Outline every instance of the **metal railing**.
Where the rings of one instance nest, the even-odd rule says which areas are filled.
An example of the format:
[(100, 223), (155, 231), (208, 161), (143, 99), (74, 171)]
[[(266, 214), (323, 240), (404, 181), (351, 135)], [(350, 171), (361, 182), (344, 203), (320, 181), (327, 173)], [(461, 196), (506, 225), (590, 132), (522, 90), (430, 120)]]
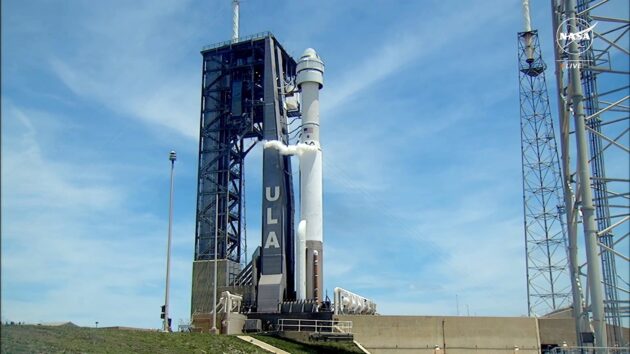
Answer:
[(271, 32), (269, 31), (263, 31), (265, 32), (261, 32), (250, 35), (249, 36), (239, 37), (237, 41), (228, 40), (220, 42), (205, 46), (202, 48), (202, 52), (205, 51), (236, 43), (263, 38), (273, 36)]
[(278, 319), (278, 330), (281, 331), (315, 332), (339, 333), (350, 334), (352, 333), (352, 321), (321, 320), (291, 319)]
[(630, 347), (555, 347), (548, 352), (551, 354), (630, 354)]

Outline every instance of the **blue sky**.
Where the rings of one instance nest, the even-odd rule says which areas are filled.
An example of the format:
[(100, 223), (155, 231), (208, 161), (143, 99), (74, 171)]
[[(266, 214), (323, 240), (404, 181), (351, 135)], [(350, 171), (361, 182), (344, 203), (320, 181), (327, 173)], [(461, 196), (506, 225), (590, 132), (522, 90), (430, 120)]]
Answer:
[[(522, 29), (520, 1), (332, 1), (307, 2), (278, 0), (260, 2), (244, 0), (241, 6), (241, 35), (271, 30), (295, 58), (307, 47), (315, 47), (327, 66), (321, 98), (324, 159), (325, 286), (331, 294), (336, 285), (375, 299), (382, 314), (456, 315), (456, 295), (460, 314), (521, 316), (527, 313), (522, 201), (516, 33)], [(199, 52), (202, 46), (229, 39), (231, 32), (231, 6), (229, 0), (95, 1), (5, 0), (2, 9), (2, 320), (34, 322), (71, 320), (81, 325), (119, 325), (158, 328), (164, 288), (169, 172), (168, 151), (177, 150), (174, 211), (171, 314), (175, 323), (188, 317), (194, 237), (201, 60)], [(246, 166), (248, 246), (250, 254), (260, 242), (260, 146), (250, 155)], [(552, 64), (550, 17), (548, 1), (532, 1), (533, 27), (539, 29), (545, 58)]]

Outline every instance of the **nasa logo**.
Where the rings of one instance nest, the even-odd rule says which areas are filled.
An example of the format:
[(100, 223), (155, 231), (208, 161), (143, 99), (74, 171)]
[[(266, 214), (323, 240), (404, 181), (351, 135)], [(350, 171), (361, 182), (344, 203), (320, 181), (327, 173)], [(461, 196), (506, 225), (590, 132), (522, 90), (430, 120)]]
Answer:
[[(593, 24), (592, 26), (585, 20), (578, 18), (574, 18), (576, 27), (567, 33), (562, 30), (565, 28), (569, 29), (572, 18), (570, 18), (563, 21), (558, 27), (556, 33), (556, 40), (559, 48), (567, 54), (574, 54), (579, 55), (585, 52), (591, 48), (594, 34), (594, 29), (597, 23)], [(571, 51), (570, 44), (574, 43), (575, 41), (577, 45), (577, 49)]]

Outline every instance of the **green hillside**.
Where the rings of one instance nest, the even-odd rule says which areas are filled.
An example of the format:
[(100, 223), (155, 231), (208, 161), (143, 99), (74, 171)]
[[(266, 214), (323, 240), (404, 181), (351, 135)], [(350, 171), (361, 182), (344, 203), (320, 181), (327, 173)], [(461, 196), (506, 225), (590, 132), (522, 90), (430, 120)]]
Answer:
[(3, 325), (1, 335), (1, 353), (148, 353), (269, 353), (263, 350), (232, 336), (213, 336), (208, 334), (186, 333), (168, 333), (131, 330), (103, 329), (76, 327), (57, 327), (25, 325), (21, 326), (7, 326)]
[[(165, 333), (149, 331), (86, 328), (82, 327), (19, 325), (2, 325), (0, 335), (0, 353), (114, 353), (118, 354), (129, 353), (169, 353), (225, 353), (229, 354), (254, 353), (269, 353), (234, 336), (219, 336), (197, 333)], [(267, 336), (257, 335), (257, 339), (267, 342), (277, 347), (295, 354), (306, 353), (361, 353), (352, 343), (324, 343), (320, 344), (295, 342)]]

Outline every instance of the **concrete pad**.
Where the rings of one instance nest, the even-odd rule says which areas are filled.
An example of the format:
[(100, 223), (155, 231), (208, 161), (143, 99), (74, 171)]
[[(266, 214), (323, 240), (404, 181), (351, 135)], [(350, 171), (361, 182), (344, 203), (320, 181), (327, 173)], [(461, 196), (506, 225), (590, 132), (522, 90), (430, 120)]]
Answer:
[(353, 343), (362, 351), (366, 354), (371, 354), (368, 350), (361, 345), (358, 341), (354, 340), (353, 339)]
[(290, 354), (290, 353), (282, 350), (271, 345), (256, 339), (250, 336), (236, 336), (240, 339), (247, 342), (257, 346), (272, 353), (281, 354)]

